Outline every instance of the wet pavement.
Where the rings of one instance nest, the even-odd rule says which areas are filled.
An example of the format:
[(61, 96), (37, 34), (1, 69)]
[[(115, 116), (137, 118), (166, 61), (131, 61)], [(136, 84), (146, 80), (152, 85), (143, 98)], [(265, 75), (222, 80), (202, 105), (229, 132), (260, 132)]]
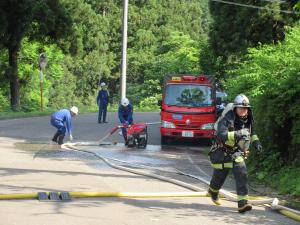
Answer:
[[(0, 121), (0, 135), (4, 134), (0, 139), (0, 193), (13, 193), (45, 191), (77, 191), (162, 192), (189, 191), (187, 189), (151, 178), (142, 176), (111, 168), (103, 161), (91, 154), (83, 152), (62, 149), (44, 137), (52, 133), (51, 127), (43, 128), (37, 132), (40, 126), (47, 123), (47, 118), (21, 120)], [(122, 224), (192, 224), (203, 224), (207, 225), (214, 224), (300, 224), (294, 221), (263, 207), (254, 207), (253, 211), (244, 215), (237, 214), (236, 203), (224, 201), (222, 207), (214, 206), (208, 198), (200, 198), (138, 199), (92, 198), (90, 199), (75, 199), (69, 203), (51, 202), (42, 203), (35, 200), (21, 200), (1, 201), (0, 208), (0, 225), (21, 224), (39, 225), (44, 224), (95, 224), (99, 223)], [(129, 168), (175, 179), (195, 185), (204, 191), (207, 189), (207, 185), (196, 179), (178, 174), (177, 170), (210, 179), (212, 171), (207, 156), (208, 144), (190, 143), (186, 144), (177, 142), (161, 147), (158, 143), (157, 136), (158, 130), (154, 128), (152, 136), (146, 149), (128, 148), (120, 141), (116, 146), (111, 143), (116, 137), (112, 137), (103, 145), (96, 145), (96, 135), (90, 127), (90, 134), (82, 135), (82, 139), (78, 139), (82, 144), (78, 149), (90, 151), (108, 159), (115, 164), (125, 166)], [(88, 124), (95, 119), (94, 115), (90, 116), (86, 115), (79, 119), (77, 125), (80, 131), (87, 129), (83, 124)], [(234, 180), (228, 179), (224, 187), (228, 190), (234, 191)], [(149, 121), (155, 121), (156, 114), (149, 114)], [(106, 128), (102, 127), (103, 132), (97, 136), (103, 136)], [(141, 118), (147, 114), (141, 114)]]

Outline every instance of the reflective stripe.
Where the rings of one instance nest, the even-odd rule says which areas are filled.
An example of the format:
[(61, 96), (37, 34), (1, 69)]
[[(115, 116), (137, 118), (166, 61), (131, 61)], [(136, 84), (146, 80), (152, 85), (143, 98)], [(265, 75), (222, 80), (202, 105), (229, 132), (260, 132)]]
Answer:
[(233, 162), (227, 162), (229, 163), (219, 164), (211, 164), (212, 167), (216, 169), (223, 169), (223, 167), (226, 168), (233, 168)]
[(221, 164), (211, 164), (212, 167), (216, 169), (223, 169), (223, 165)]
[(228, 132), (228, 140), (224, 143), (229, 146), (234, 146), (235, 143), (234, 140), (235, 142), (234, 137), (234, 131), (230, 131), (232, 132)]
[(233, 168), (233, 163), (231, 162), (227, 162), (229, 163), (224, 163), (224, 168)]
[(237, 201), (244, 200), (248, 200), (249, 199), (248, 195), (238, 195), (237, 197)]
[(215, 189), (214, 189), (210, 187), (209, 188), (211, 191), (216, 193), (220, 191)]
[(256, 135), (252, 135), (251, 138), (251, 142), (253, 142), (259, 140), (258, 136)]
[(234, 142), (234, 131), (230, 131), (232, 132), (228, 132), (228, 141), (230, 141)]
[(235, 162), (240, 163), (244, 161), (244, 158), (242, 156), (238, 156), (235, 160)]

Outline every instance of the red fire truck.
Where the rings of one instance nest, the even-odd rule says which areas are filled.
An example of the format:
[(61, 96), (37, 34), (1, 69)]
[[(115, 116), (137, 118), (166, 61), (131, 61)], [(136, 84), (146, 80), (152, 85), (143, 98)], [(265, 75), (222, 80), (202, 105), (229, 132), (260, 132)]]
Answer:
[(162, 101), (159, 103), (161, 106), (161, 119), (162, 125), (160, 130), (161, 132), (161, 144), (167, 144), (167, 139), (188, 138), (198, 139), (203, 138), (214, 139), (214, 131), (213, 126), (217, 118), (216, 109), (216, 89), (214, 80), (212, 76), (198, 75), (189, 75), (179, 74), (177, 75), (169, 75), (165, 77), (164, 84)]

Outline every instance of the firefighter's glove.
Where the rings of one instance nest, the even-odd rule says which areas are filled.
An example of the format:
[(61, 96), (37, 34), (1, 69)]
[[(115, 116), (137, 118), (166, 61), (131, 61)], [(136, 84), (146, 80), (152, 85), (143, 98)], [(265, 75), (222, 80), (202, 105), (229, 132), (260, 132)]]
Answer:
[(241, 152), (234, 152), (236, 153), (232, 154), (232, 160), (236, 162), (238, 162), (242, 160), (243, 159), (242, 156), (243, 158), (243, 153)]
[(249, 129), (243, 128), (243, 129), (236, 131), (235, 132), (235, 137), (237, 141), (241, 140), (242, 139), (248, 139), (250, 138), (250, 134)]
[(259, 140), (257, 140), (253, 143), (254, 145), (254, 147), (258, 153), (261, 153), (263, 150), (263, 148)]
[(69, 136), (69, 140), (72, 141), (73, 139), (73, 137), (71, 133)]

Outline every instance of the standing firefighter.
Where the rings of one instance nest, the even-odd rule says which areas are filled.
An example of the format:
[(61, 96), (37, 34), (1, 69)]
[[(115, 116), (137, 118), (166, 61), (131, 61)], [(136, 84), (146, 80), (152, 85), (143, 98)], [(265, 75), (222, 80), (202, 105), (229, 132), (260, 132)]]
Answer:
[(210, 156), (211, 163), (214, 169), (208, 192), (216, 205), (220, 205), (219, 195), (219, 191), (224, 183), (230, 169), (232, 168), (235, 179), (238, 204), (238, 212), (243, 213), (252, 209), (252, 205), (248, 203), (248, 182), (246, 165), (244, 159), (248, 152), (249, 152), (250, 142), (253, 143), (257, 151), (262, 151), (262, 147), (258, 138), (253, 129), (253, 118), (250, 104), (248, 99), (245, 95), (241, 94), (235, 98), (234, 103), (229, 103), (216, 123), (215, 128), (217, 133), (216, 144), (212, 146), (212, 148), (209, 154)]
[(133, 106), (130, 104), (128, 99), (127, 98), (123, 98), (121, 101), (121, 103), (118, 110), (118, 116), (121, 123), (125, 126), (122, 130), (123, 137), (124, 137), (125, 144), (126, 146), (128, 142), (127, 139), (127, 128), (124, 128), (127, 126), (132, 124), (133, 122)]
[(51, 119), (50, 121), (51, 125), (57, 128), (57, 131), (52, 139), (52, 141), (56, 142), (60, 145), (63, 144), (63, 140), (65, 136), (66, 131), (68, 132), (70, 141), (74, 140), (73, 139), (72, 132), (72, 117), (78, 115), (78, 108), (75, 106), (74, 106), (69, 109), (62, 109), (56, 112), (51, 115)]
[[(98, 119), (98, 123), (101, 123), (101, 119), (103, 118), (102, 123), (107, 123), (106, 118), (107, 112), (107, 108), (109, 101), (109, 93), (107, 89), (106, 85), (103, 81), (100, 85), (101, 86), (101, 90), (98, 93), (97, 99), (97, 103), (99, 108)], [(103, 117), (102, 116), (103, 114)]]

